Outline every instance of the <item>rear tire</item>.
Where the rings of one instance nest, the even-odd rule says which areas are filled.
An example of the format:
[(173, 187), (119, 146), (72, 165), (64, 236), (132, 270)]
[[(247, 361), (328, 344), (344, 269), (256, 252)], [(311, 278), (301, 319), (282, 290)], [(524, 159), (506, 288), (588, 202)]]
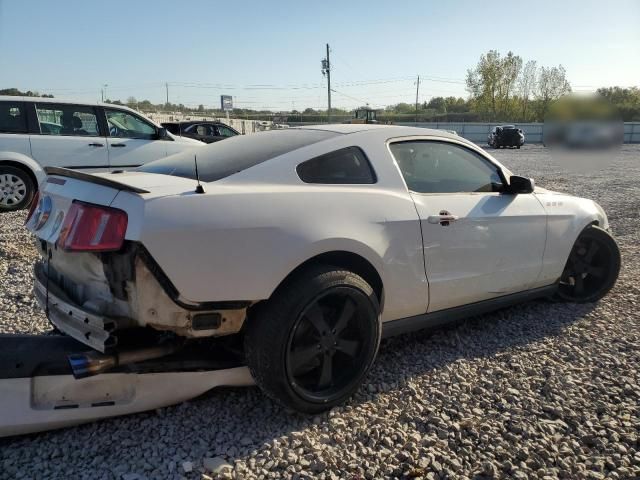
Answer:
[(267, 395), (286, 407), (304, 413), (316, 413), (330, 408), (345, 401), (355, 392), (370, 369), (377, 353), (381, 335), (378, 300), (371, 286), (359, 276), (351, 272), (328, 266), (319, 266), (304, 270), (278, 289), (269, 301), (252, 312), (247, 322), (245, 334), (245, 354), (248, 366), (256, 382)]
[(0, 212), (16, 211), (28, 207), (35, 193), (36, 187), (30, 175), (24, 170), (16, 167), (5, 165), (0, 165)]
[(573, 246), (563, 272), (556, 296), (561, 300), (579, 303), (588, 303), (598, 301), (608, 293), (615, 284), (619, 273), (621, 262), (619, 248), (614, 238), (606, 231), (596, 226), (592, 225), (583, 230)]

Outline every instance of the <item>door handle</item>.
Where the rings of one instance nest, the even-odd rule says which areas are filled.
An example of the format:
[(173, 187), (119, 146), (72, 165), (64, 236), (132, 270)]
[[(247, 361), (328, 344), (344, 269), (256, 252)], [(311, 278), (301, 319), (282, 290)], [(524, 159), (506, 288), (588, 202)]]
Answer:
[(105, 145), (101, 143), (89, 143), (88, 146), (93, 147), (102, 147)]
[(127, 145), (123, 143), (119, 143), (117, 144), (112, 144), (109, 146), (114, 147), (124, 147)]
[(447, 226), (450, 222), (454, 222), (458, 220), (459, 216), (446, 213), (447, 214), (434, 215), (427, 217), (427, 221), (432, 224), (440, 224), (443, 226)]

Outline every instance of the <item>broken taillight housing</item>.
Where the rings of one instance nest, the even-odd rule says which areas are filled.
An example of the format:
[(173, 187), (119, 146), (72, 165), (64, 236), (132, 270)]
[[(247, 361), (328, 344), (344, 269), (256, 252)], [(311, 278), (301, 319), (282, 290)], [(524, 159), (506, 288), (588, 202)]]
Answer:
[(85, 251), (102, 252), (119, 250), (123, 244), (128, 222), (128, 217), (125, 211), (113, 208), (91, 204), (75, 200), (67, 213), (57, 241), (57, 246), (67, 251)]
[(32, 217), (39, 203), (39, 191), (36, 191), (33, 198), (32, 198), (27, 216), (25, 220), (25, 225), (27, 224)]

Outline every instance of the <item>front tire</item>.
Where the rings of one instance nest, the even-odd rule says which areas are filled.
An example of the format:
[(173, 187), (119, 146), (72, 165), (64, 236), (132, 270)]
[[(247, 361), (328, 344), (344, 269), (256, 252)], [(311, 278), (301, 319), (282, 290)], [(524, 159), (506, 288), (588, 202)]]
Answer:
[(267, 395), (286, 407), (304, 413), (316, 413), (330, 408), (347, 400), (360, 385), (371, 367), (377, 353), (381, 335), (378, 300), (374, 291), (364, 279), (352, 272), (328, 266), (320, 266), (306, 269), (277, 290), (271, 299), (249, 315), (245, 333), (245, 354), (248, 366), (256, 382)]
[(596, 226), (592, 225), (583, 230), (573, 246), (560, 280), (557, 296), (561, 300), (579, 303), (586, 303), (598, 301), (608, 293), (615, 284), (619, 273), (621, 262), (619, 248), (614, 238), (606, 231)]
[(2, 165), (0, 168), (0, 212), (14, 211), (28, 207), (35, 193), (36, 187), (30, 175), (22, 169), (11, 166)]

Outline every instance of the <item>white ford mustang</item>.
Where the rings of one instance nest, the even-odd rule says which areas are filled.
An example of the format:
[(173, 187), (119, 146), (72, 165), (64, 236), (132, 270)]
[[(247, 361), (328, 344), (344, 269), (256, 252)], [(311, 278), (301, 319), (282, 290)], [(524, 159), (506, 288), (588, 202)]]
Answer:
[[(119, 363), (155, 357), (188, 348), (194, 337), (223, 337), (210, 342), (236, 342), (259, 387), (282, 404), (305, 413), (319, 411), (343, 401), (356, 389), (373, 363), (382, 336), (409, 331), (543, 296), (578, 302), (598, 301), (615, 284), (621, 259), (603, 210), (593, 201), (535, 188), (532, 180), (512, 174), (478, 146), (450, 133), (419, 128), (367, 125), (330, 125), (268, 132), (234, 138), (153, 162), (133, 172), (113, 172), (93, 176), (51, 167), (26, 223), (37, 238), (43, 259), (35, 265), (35, 292), (56, 328), (101, 352), (75, 360), (74, 371), (81, 377)], [(156, 347), (123, 352), (117, 340), (131, 331), (155, 332)]]

